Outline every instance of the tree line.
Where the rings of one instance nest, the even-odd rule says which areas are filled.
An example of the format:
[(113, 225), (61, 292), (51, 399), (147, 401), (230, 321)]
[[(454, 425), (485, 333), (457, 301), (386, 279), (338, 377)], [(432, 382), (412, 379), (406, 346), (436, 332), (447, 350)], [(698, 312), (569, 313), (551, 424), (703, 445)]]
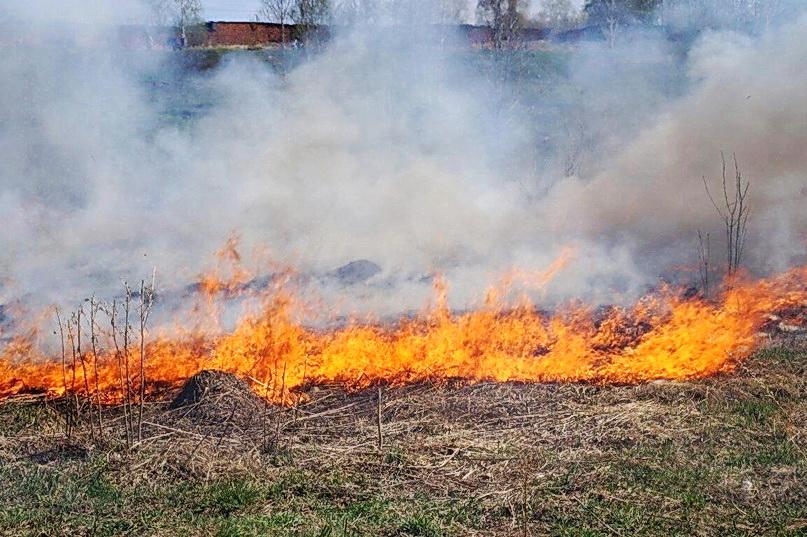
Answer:
[[(563, 29), (585, 26), (598, 26), (612, 45), (621, 31), (628, 26), (656, 25), (689, 28), (715, 27), (757, 31), (768, 27), (772, 21), (792, 14), (797, 3), (792, 0), (586, 0), (581, 9), (573, 0), (531, 0), (496, 0), (476, 0), (475, 5), (463, 0), (262, 0), (254, 16), (256, 21), (277, 23), (281, 26), (282, 42), (286, 42), (288, 33), (286, 27), (292, 25), (302, 30), (301, 35), (317, 27), (333, 23), (342, 25), (398, 22), (452, 24), (472, 22), (490, 27), (493, 31), (493, 43), (497, 48), (513, 40), (520, 29), (531, 27)], [(150, 0), (158, 24), (172, 24), (177, 27), (182, 47), (187, 43), (187, 32), (190, 27), (203, 22), (201, 0)]]

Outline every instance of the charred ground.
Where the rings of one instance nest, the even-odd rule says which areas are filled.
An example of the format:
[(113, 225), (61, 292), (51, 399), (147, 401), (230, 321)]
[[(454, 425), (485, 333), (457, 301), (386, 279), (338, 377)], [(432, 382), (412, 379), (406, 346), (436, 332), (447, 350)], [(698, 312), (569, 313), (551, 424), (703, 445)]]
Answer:
[(693, 382), (662, 382), (630, 386), (597, 386), (586, 384), (537, 384), (419, 385), (382, 391), (380, 413), (382, 448), (378, 450), (378, 392), (374, 389), (352, 394), (335, 385), (310, 388), (295, 409), (261, 404), (245, 416), (232, 410), (216, 390), (223, 385), (234, 398), (249, 398), (237, 384), (208, 375), (200, 392), (213, 394), (172, 406), (169, 401), (146, 405), (144, 440), (126, 449), (119, 409), (107, 408), (105, 438), (90, 440), (87, 424), (80, 421), (66, 438), (64, 412), (70, 402), (20, 398), (3, 402), (0, 413), (0, 533), (11, 535), (188, 535), (680, 535), (751, 534), (800, 535), (807, 530), (807, 459), (804, 454), (807, 431), (807, 353), (803, 344), (788, 343), (758, 352), (735, 372)]

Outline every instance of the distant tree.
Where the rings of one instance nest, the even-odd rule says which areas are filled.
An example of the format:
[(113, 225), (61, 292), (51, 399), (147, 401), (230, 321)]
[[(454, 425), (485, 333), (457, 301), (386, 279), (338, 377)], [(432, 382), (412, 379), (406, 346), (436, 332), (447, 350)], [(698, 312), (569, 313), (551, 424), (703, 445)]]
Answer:
[(468, 2), (465, 0), (439, 0), (436, 4), (436, 12), (435, 14), (436, 22), (443, 23), (451, 23), (456, 24), (464, 22), (468, 17)]
[(680, 28), (701, 28), (713, 25), (714, 18), (714, 14), (721, 10), (715, 9), (720, 2), (732, 1), (734, 0), (717, 0), (708, 4), (702, 0), (661, 0), (658, 12), (660, 21), (664, 26), (672, 26)]
[(519, 28), (524, 24), (523, 9), (526, 5), (525, 0), (477, 0), (477, 19), (491, 28), (493, 33), (493, 42), (494, 48), (500, 49), (508, 42), (512, 43), (517, 35)]
[(401, 24), (416, 27), (431, 24), (457, 24), (467, 19), (467, 0), (384, 0), (382, 12), (384, 21), (394, 25)]
[(660, 4), (660, 0), (587, 0), (585, 4), (584, 9), (589, 21), (602, 27), (610, 46), (614, 46), (619, 32), (626, 26), (639, 23), (647, 23), (653, 21), (657, 8)]
[(261, 6), (257, 14), (257, 19), (277, 23), (281, 25), (281, 46), (285, 46), (286, 40), (286, 27), (293, 17), (296, 4), (296, 0), (261, 0)]
[(588, 0), (585, 5), (585, 11), (590, 21), (601, 26), (611, 48), (615, 45), (617, 35), (622, 24), (626, 23), (626, 11), (623, 5), (625, 3), (618, 0)]
[(555, 29), (567, 29), (578, 25), (584, 19), (584, 13), (570, 0), (543, 0), (537, 16), (537, 22), (543, 27)]
[(333, 19), (344, 25), (389, 23), (394, 24), (422, 24), (426, 23), (455, 24), (468, 20), (468, 0), (338, 0), (333, 2), (332, 13)]
[(735, 29), (759, 31), (767, 29), (770, 25), (772, 21), (776, 19), (786, 11), (785, 6), (786, 2), (783, 0), (732, 0), (730, 7), (730, 18), (734, 20), (732, 25)]
[(662, 7), (662, 0), (586, 0), (584, 9), (590, 19), (595, 22), (603, 21), (611, 17), (618, 17), (624, 22), (653, 22), (657, 9)]
[(797, 16), (799, 11), (797, 3), (791, 0), (660, 0), (660, 18), (663, 23), (688, 28), (702, 28), (706, 27), (723, 28), (745, 31), (763, 31), (769, 28), (772, 23), (790, 16)]
[(322, 32), (321, 27), (329, 22), (331, 18), (331, 6), (329, 0), (294, 0), (295, 5), (292, 14), (292, 19), (300, 28), (304, 39), (309, 40), (312, 38), (316, 39), (322, 37)]
[(201, 0), (149, 0), (149, 2), (155, 22), (160, 25), (171, 25), (175, 26), (179, 34), (179, 43), (182, 48), (186, 47), (188, 43), (188, 30), (193, 26), (203, 22)]
[(333, 5), (332, 14), (339, 24), (350, 25), (371, 23), (375, 22), (378, 16), (378, 4), (377, 0), (340, 0)]

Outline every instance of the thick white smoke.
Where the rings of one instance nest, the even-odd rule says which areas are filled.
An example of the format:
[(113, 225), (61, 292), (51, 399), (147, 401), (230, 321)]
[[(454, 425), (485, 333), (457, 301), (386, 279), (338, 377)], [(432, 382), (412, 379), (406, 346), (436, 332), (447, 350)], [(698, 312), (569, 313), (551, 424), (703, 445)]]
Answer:
[[(720, 237), (720, 222), (704, 191), (703, 179), (705, 175), (714, 193), (720, 193), (720, 151), (736, 155), (745, 178), (750, 181), (752, 201), (748, 255), (751, 266), (761, 271), (781, 268), (803, 262), (807, 217), (801, 208), (807, 200), (807, 157), (802, 149), (807, 141), (807, 75), (802, 68), (807, 60), (807, 48), (801, 39), (807, 29), (807, 20), (803, 19), (756, 39), (730, 34), (707, 34), (690, 54), (691, 89), (604, 165), (604, 170), (590, 179), (575, 177), (558, 182), (541, 205), (557, 232), (571, 236), (626, 237), (651, 256), (657, 252), (678, 248), (677, 256), (684, 257), (698, 228)], [(730, 162), (729, 179), (733, 179), (734, 168)]]
[[(313, 288), (346, 310), (389, 313), (419, 307), (430, 291), (429, 273), (443, 271), (452, 287), (452, 304), (461, 308), (480, 298), (485, 286), (509, 268), (542, 269), (568, 245), (576, 246), (576, 259), (550, 287), (550, 296), (613, 300), (639, 292), (673, 265), (694, 262), (696, 228), (720, 236), (719, 222), (703, 191), (701, 175), (717, 180), (721, 151), (735, 152), (752, 186), (749, 257), (757, 270), (776, 269), (801, 261), (806, 220), (803, 215), (807, 98), (807, 45), (801, 40), (807, 21), (801, 20), (756, 39), (730, 34), (706, 33), (681, 61), (664, 39), (636, 38), (611, 51), (604, 44), (580, 46), (562, 53), (567, 62), (562, 87), (529, 94), (518, 79), (504, 75), (508, 65), (484, 70), (449, 40), (436, 41), (426, 32), (348, 31), (283, 77), (249, 54), (233, 54), (211, 73), (191, 75), (182, 72), (175, 53), (136, 51), (79, 42), (5, 46), (0, 61), (0, 202), (4, 230), (0, 239), (1, 303), (22, 297), (35, 304), (75, 301), (94, 292), (106, 297), (156, 268), (161, 290), (181, 292), (209, 262), (210, 256), (234, 231), (242, 237), (245, 250), (267, 248), (274, 258), (295, 264)], [(194, 118), (180, 122), (165, 119), (171, 93), (188, 101), (205, 96)], [(353, 286), (332, 274), (339, 266), (366, 259), (381, 269), (363, 263)], [(123, 12), (117, 8), (93, 27), (103, 36)], [(14, 21), (31, 20), (30, 13), (14, 12)], [(675, 74), (684, 61), (687, 76)]]

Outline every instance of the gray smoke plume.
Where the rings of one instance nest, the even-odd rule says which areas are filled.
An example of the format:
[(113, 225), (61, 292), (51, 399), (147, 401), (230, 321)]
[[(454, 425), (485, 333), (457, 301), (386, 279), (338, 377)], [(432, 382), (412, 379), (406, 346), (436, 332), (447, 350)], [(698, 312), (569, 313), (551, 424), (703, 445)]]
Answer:
[[(601, 42), (562, 48), (563, 66), (554, 66), (551, 54), (523, 52), (504, 62), (485, 52), (465, 52), (460, 41), (422, 29), (344, 29), (330, 44), (281, 76), (256, 54), (232, 53), (212, 71), (190, 73), (178, 53), (127, 49), (116, 45), (116, 25), (143, 16), (138, 5), (98, 9), (92, 19), (84, 17), (83, 2), (55, 5), (40, 1), (34, 10), (6, 12), (4, 20), (35, 33), (47, 28), (32, 44), (4, 43), (0, 62), (0, 210), (5, 228), (0, 239), (0, 303), (20, 299), (38, 305), (118, 294), (122, 280), (135, 281), (156, 269), (161, 292), (178, 297), (211, 262), (211, 256), (234, 232), (240, 236), (245, 263), (259, 275), (270, 272), (253, 250), (297, 267), (307, 288), (341, 311), (395, 313), (422, 306), (431, 292), (430, 275), (440, 271), (450, 283), (452, 304), (460, 308), (479, 303), (485, 288), (510, 269), (542, 270), (569, 245), (577, 252), (568, 267), (536, 298), (549, 301), (578, 296), (599, 302), (631, 299), (676, 266), (695, 263), (695, 230), (710, 231), (718, 242), (721, 225), (703, 189), (702, 175), (717, 189), (721, 151), (735, 153), (753, 189), (748, 259), (756, 272), (775, 270), (803, 261), (807, 120), (806, 19), (772, 27), (758, 37), (709, 30), (686, 46), (660, 35), (626, 34), (614, 49)], [(539, 64), (553, 74), (525, 77), (518, 74)], [(71, 14), (45, 20), (33, 13)]]
[(690, 53), (688, 76), (692, 83), (688, 91), (604, 164), (604, 169), (589, 179), (574, 177), (556, 183), (548, 197), (541, 202), (543, 210), (555, 224), (552, 230), (569, 236), (624, 237), (651, 258), (668, 251), (661, 259), (684, 258), (697, 229), (711, 230), (719, 238), (721, 231), (715, 211), (704, 192), (702, 177), (706, 176), (713, 192), (720, 192), (720, 152), (735, 153), (745, 177), (752, 183), (753, 213), (748, 254), (752, 267), (760, 271), (777, 270), (803, 261), (806, 220), (804, 213), (806, 157), (801, 148), (807, 140), (807, 100), (807, 77), (801, 67), (806, 64), (807, 49), (800, 39), (807, 27), (807, 20), (803, 19), (755, 39), (735, 34), (707, 33)]

